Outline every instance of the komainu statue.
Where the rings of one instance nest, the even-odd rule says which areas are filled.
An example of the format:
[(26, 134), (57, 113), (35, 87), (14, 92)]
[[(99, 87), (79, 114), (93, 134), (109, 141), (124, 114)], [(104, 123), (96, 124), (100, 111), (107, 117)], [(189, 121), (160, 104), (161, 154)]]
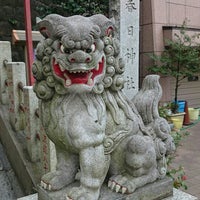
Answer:
[(158, 113), (158, 103), (162, 94), (162, 90), (159, 83), (159, 75), (150, 75), (145, 78), (142, 88), (132, 100), (128, 100), (122, 91), (124, 83), (123, 75), (124, 67), (123, 61), (119, 56), (119, 44), (115, 36), (115, 27), (109, 19), (100, 14), (89, 17), (78, 16), (64, 17), (52, 13), (38, 23), (39, 29), (44, 38), (38, 45), (36, 51), (36, 59), (33, 65), (32, 70), (35, 79), (34, 90), (40, 101), (40, 114), (42, 123), (49, 138), (55, 143), (57, 159), (57, 166), (56, 171), (47, 173), (42, 177), (41, 186), (50, 191), (58, 190), (71, 184), (78, 176), (81, 186), (72, 188), (66, 195), (66, 199), (79, 200), (98, 200), (102, 184), (106, 182), (109, 188), (114, 192), (125, 194), (133, 193), (138, 188), (166, 176), (166, 156), (174, 150), (174, 144), (170, 133), (170, 129), (165, 119), (161, 118)]

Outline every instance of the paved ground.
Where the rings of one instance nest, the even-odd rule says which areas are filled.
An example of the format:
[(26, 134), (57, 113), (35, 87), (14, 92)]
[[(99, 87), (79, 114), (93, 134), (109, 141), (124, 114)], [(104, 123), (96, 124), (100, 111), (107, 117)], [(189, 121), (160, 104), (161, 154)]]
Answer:
[(6, 156), (2, 146), (0, 142), (0, 200), (15, 200), (19, 197), (25, 196), (24, 195), (17, 180), (8, 160)]
[(179, 167), (177, 166), (181, 165), (184, 167), (186, 174), (187, 178), (186, 183), (188, 187), (188, 189), (186, 190), (182, 190), (190, 194), (199, 198), (200, 200), (200, 120), (199, 122), (183, 131), (188, 131), (190, 134), (182, 139), (180, 145), (177, 149), (175, 160), (173, 162), (173, 166), (175, 167)]

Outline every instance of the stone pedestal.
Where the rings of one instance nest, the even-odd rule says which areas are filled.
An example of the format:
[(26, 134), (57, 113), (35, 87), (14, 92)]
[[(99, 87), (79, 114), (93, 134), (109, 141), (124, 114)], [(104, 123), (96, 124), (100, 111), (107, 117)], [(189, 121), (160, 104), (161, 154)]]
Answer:
[[(99, 200), (149, 200), (159, 200), (173, 195), (172, 179), (168, 178), (164, 178), (166, 179), (159, 180), (151, 184), (148, 184), (145, 186), (136, 190), (133, 194), (125, 195), (113, 192), (105, 185), (104, 184), (101, 190), (101, 194)], [(38, 189), (38, 200), (55, 200), (57, 199), (62, 200), (66, 200), (65, 196), (67, 192), (70, 188), (74, 186), (78, 186), (78, 182), (73, 184), (59, 191), (54, 192), (50, 192), (45, 190), (39, 186)]]
[[(191, 195), (187, 193), (180, 191), (182, 190), (178, 190), (174, 188), (173, 189), (173, 196), (168, 197), (161, 200), (198, 200), (198, 198)], [(35, 194), (27, 196), (17, 199), (18, 200), (38, 200), (38, 193)]]

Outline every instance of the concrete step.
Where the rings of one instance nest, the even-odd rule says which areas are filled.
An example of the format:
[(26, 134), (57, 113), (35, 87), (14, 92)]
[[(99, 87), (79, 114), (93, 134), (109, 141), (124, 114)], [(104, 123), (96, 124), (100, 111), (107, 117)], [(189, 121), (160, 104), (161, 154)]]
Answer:
[(173, 197), (169, 197), (162, 200), (198, 200), (198, 198), (191, 195), (180, 190), (178, 190), (174, 188), (173, 191)]
[[(182, 191), (178, 190), (174, 188), (173, 191), (173, 197), (164, 198), (163, 200), (197, 200), (199, 199), (189, 194)], [(19, 200), (38, 200), (38, 195), (37, 193), (32, 195), (31, 195), (16, 199)]]
[(38, 200), (38, 194), (37, 193), (23, 197), (16, 199), (19, 200)]
[(0, 144), (0, 199), (3, 200), (15, 200), (19, 197), (25, 196), (16, 177), (13, 169), (8, 160), (5, 152), (3, 147), (1, 143)]

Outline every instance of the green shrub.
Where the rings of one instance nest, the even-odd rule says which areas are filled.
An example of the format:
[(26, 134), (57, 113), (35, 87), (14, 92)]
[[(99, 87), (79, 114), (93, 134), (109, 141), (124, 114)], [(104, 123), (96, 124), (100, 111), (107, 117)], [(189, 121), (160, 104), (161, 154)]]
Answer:
[(107, 16), (108, 15), (109, 5), (109, 0), (100, 0), (102, 1), (96, 0), (37, 0), (35, 1), (36, 7), (36, 9), (39, 15), (39, 17), (43, 18), (45, 16), (52, 13), (59, 14), (63, 16), (79, 15), (90, 16), (94, 14), (98, 14), (99, 13), (103, 14)]

